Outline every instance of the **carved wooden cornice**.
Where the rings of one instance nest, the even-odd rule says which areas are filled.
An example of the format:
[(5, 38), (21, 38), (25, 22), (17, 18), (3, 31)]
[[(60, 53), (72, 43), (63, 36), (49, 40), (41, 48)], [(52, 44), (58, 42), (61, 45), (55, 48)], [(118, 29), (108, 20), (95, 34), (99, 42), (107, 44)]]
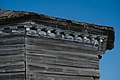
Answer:
[[(32, 12), (16, 11), (12, 11), (8, 10), (0, 9), (0, 25), (11, 25), (12, 22), (13, 25), (17, 25), (15, 24), (27, 21), (31, 21), (31, 23), (29, 27), (26, 25), (24, 25), (24, 27), (26, 31), (26, 35), (39, 36), (50, 38), (64, 40), (77, 42), (81, 43), (90, 44), (94, 47), (94, 46), (98, 46), (98, 50), (101, 50), (101, 46), (107, 46), (105, 47), (106, 49), (104, 50), (111, 49), (114, 47), (114, 29), (111, 27), (104, 26), (92, 24), (82, 22), (78, 22), (70, 20), (63, 19), (59, 18), (52, 17), (45, 15), (41, 14), (37, 14)], [(18, 31), (19, 29), (16, 30), (12, 29), (11, 30), (12, 26), (9, 27), (11, 28), (5, 28), (2, 30), (1, 28), (0, 34), (8, 34), (4, 31), (11, 31), (10, 33), (22, 33), (22, 31), (20, 32)], [(104, 43), (105, 41), (106, 45)], [(34, 23), (35, 21), (35, 25)]]
[(93, 48), (97, 51), (105, 52), (104, 51), (106, 50), (107, 36), (102, 35), (90, 34), (86, 32), (87, 33), (83, 32), (79, 32), (70, 30), (65, 29), (67, 30), (64, 30), (56, 27), (48, 26), (43, 25), (45, 24), (40, 24), (33, 22), (27, 22), (30, 24), (22, 23), (24, 24), (20, 23), (21, 24), (11, 26), (11, 25), (4, 26), (1, 28), (0, 29), (0, 35), (6, 36), (6, 35), (10, 36), (8, 35), (24, 35), (29, 36), (42, 37), (54, 39), (58, 40), (62, 40), (76, 42), (79, 44), (82, 44), (80, 45), (84, 46), (88, 47)]

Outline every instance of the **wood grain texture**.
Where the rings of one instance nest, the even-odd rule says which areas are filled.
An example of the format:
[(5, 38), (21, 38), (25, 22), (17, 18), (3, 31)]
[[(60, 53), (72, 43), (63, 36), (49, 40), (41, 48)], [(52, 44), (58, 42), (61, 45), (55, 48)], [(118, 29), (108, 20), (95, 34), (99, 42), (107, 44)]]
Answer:
[(63, 75), (57, 74), (59, 75), (54, 74), (50, 74), (36, 73), (32, 73), (29, 72), (28, 76), (27, 74), (27, 80), (96, 80), (100, 79), (96, 77), (82, 76), (77, 76), (67, 75)]
[[(36, 36), (27, 36), (23, 30), (22, 34), (18, 32), (14, 34), (13, 33), (3, 34), (5, 35), (0, 35), (0, 79), (5, 80), (96, 80), (94, 79), (99, 80), (99, 60), (97, 55), (96, 52), (98, 49), (95, 47), (91, 47), (87, 45), (84, 43), (80, 44), (77, 42), (68, 41), (53, 39), (44, 37)], [(26, 24), (25, 22), (24, 25)], [(20, 29), (22, 28), (17, 28)]]
[[(76, 79), (78, 78), (74, 79), (75, 80), (93, 80), (93, 76), (95, 77), (99, 77), (99, 65), (98, 60), (99, 60), (96, 53), (95, 54), (96, 50), (95, 49), (88, 47), (87, 49), (87, 46), (82, 46), (81, 44), (58, 40), (50, 39), (38, 37), (31, 37), (29, 36), (25, 38), (26, 44), (26, 48), (27, 66), (27, 72), (29, 78), (32, 79), (38, 80), (42, 79), (45, 80), (49, 80), (48, 77), (50, 78), (50, 80), (69, 80), (70, 76), (72, 76), (74, 77), (76, 76), (80, 78)], [(45, 74), (49, 74), (53, 76), (55, 77), (50, 77), (48, 75), (44, 76), (36, 76), (40, 74), (44, 75)], [(67, 77), (62, 78), (60, 75), (64, 75), (63, 76), (67, 75)], [(32, 72), (33, 74), (31, 75), (35, 77), (31, 77), (29, 76)], [(81, 77), (84, 76), (88, 76), (88, 78), (86, 77)], [(71, 80), (73, 80), (73, 78), (71, 77)], [(59, 76), (58, 78), (58, 74)]]
[(23, 34), (21, 35), (20, 33), (16, 34), (12, 34), (8, 32), (7, 34), (1, 35), (0, 36), (0, 80), (25, 80), (25, 39)]
[(23, 72), (12, 72), (10, 73), (0, 73), (0, 80), (26, 80), (25, 77), (25, 73)]

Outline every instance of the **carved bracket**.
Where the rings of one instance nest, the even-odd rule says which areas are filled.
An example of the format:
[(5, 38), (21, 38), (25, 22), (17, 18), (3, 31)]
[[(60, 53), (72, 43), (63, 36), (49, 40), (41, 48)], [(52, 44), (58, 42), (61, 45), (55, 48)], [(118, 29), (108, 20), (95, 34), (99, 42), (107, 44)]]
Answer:
[(64, 40), (77, 42), (88, 45), (93, 45), (90, 47), (98, 47), (99, 52), (102, 48), (102, 46), (106, 44), (107, 38), (106, 36), (100, 35), (90, 34), (83, 32), (79, 32), (68, 30), (64, 30), (62, 29), (49, 26), (41, 25), (43, 24), (38, 24), (37, 26), (35, 25), (29, 26), (25, 26), (26, 28), (27, 33), (26, 33), (27, 35), (36, 36), (41, 36), (43, 37), (57, 39)]
[(24, 24), (25, 25), (9, 26), (4, 26), (4, 27), (0, 29), (0, 35), (17, 35), (19, 34), (31, 36), (37, 36), (49, 38), (62, 40), (71, 41), (77, 42), (83, 45), (89, 45), (89, 47), (96, 48), (99, 50), (97, 51), (101, 51), (103, 50), (104, 52), (105, 48), (104, 46), (106, 46), (107, 41), (107, 37), (102, 35), (88, 34), (90, 33), (82, 32), (78, 32), (69, 30), (65, 30), (55, 27), (50, 26), (46, 26), (42, 24), (34, 24), (30, 25)]

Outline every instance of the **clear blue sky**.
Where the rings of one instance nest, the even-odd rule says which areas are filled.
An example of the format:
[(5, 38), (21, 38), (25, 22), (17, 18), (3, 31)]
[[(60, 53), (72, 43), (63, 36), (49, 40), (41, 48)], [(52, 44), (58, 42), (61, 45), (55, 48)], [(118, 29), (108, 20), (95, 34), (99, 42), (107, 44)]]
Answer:
[(74, 20), (82, 22), (85, 22), (97, 24), (109, 26), (113, 26), (115, 30), (115, 45), (114, 49), (106, 52), (106, 54), (104, 54), (102, 59), (100, 62), (101, 80), (120, 80), (120, 36), (119, 38), (120, 34), (120, 0), (0, 0), (0, 8), (3, 8), (11, 10), (19, 10), (30, 11), (45, 14), (52, 16), (57, 17)]

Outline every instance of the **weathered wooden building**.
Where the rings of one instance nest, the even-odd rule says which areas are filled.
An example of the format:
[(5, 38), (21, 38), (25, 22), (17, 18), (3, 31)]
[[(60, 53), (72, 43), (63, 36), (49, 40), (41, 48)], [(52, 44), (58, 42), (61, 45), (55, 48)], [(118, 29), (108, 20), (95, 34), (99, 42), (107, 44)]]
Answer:
[(114, 29), (111, 27), (104, 26), (86, 23), (63, 19), (59, 18), (51, 17), (46, 15), (33, 13), (34, 12), (14, 11), (0, 9), (0, 80), (99, 80), (100, 76), (99, 65), (99, 60), (104, 52), (113, 48), (114, 46)]

